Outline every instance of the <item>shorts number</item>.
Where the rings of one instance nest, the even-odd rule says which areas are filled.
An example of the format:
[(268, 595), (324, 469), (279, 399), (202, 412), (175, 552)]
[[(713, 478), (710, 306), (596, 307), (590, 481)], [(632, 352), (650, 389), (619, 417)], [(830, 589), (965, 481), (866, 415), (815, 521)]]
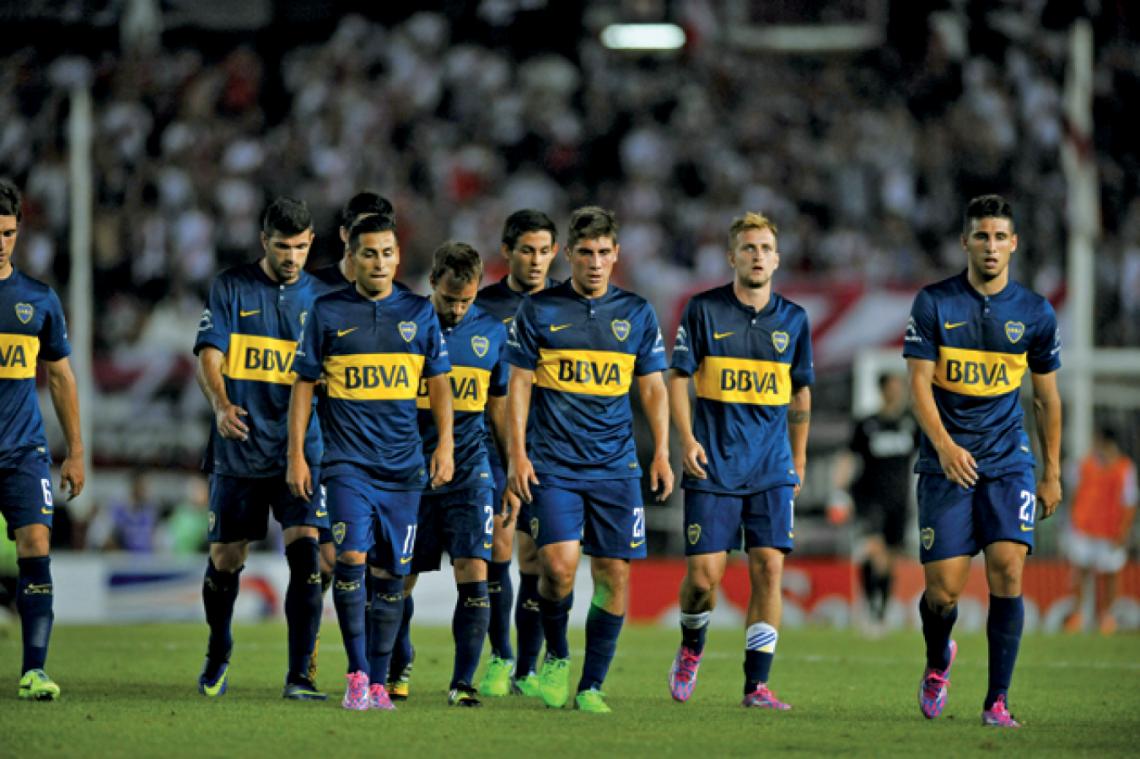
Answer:
[(488, 504), (485, 508), (486, 517), (484, 529), (485, 534), (490, 535), (493, 533), (493, 524), (494, 511), (493, 506)]
[(1026, 490), (1021, 490), (1020, 495), (1022, 501), (1019, 512), (1019, 520), (1028, 525), (1033, 525), (1035, 514), (1036, 496), (1033, 492)]
[(53, 506), (53, 500), (50, 480), (46, 479), (41, 479), (41, 484), (45, 505), (49, 508)]
[(418, 525), (414, 524), (407, 527), (407, 531), (402, 550), (402, 555), (408, 555), (413, 552), (417, 529)]
[(634, 521), (632, 537), (635, 539), (643, 538), (645, 533), (644, 508), (642, 507), (635, 507), (633, 510), (635, 521)]

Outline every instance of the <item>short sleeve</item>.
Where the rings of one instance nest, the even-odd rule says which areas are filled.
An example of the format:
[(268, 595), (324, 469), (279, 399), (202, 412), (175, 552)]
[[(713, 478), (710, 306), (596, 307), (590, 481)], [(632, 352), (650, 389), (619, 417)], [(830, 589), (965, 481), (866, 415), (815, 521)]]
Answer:
[(690, 376), (696, 373), (702, 357), (698, 350), (698, 330), (695, 301), (690, 300), (686, 305), (676, 332), (671, 360), (671, 368), (683, 374)]
[(938, 359), (938, 333), (937, 316), (934, 300), (926, 289), (919, 291), (915, 298), (907, 324), (904, 339), (903, 356), (907, 358), (915, 358), (933, 361)]
[(451, 368), (446, 341), (440, 328), (439, 321), (433, 310), (428, 306), (430, 313), (422, 323), (425, 328), (424, 341), (424, 365), (421, 377), (428, 378), (449, 372)]
[(812, 350), (810, 325), (805, 312), (798, 331), (791, 366), (791, 380), (793, 387), (797, 388), (809, 386), (814, 383), (814, 363)]
[(60, 300), (54, 291), (48, 290), (48, 306), (45, 318), (39, 334), (40, 348), (40, 357), (48, 361), (57, 361), (67, 357), (71, 354), (65, 318)]
[(222, 277), (217, 277), (211, 285), (207, 303), (200, 318), (194, 349), (196, 356), (205, 346), (213, 347), (224, 353), (227, 351), (232, 330), (229, 291), (226, 282)]
[(657, 372), (662, 372), (668, 368), (663, 337), (655, 313), (650, 305), (646, 302), (643, 306), (639, 320), (642, 328), (635, 363), (634, 372), (637, 377)]
[(532, 371), (536, 369), (538, 358), (538, 342), (534, 322), (535, 317), (533, 301), (528, 297), (521, 304), (508, 328), (507, 353), (506, 359), (509, 364)]
[(1028, 356), (1028, 364), (1030, 371), (1036, 374), (1046, 374), (1058, 370), (1061, 365), (1060, 357), (1061, 345), (1060, 331), (1058, 327), (1055, 312), (1051, 304), (1043, 300), (1042, 311), (1037, 323), (1033, 341), (1029, 347)]
[(509, 366), (506, 360), (506, 328), (501, 324), (496, 324), (493, 331), (493, 339), (498, 346), (497, 359), (492, 369), (488, 391), (489, 396), (501, 397), (507, 395), (509, 378)]
[(299, 378), (306, 381), (316, 381), (321, 376), (323, 359), (322, 330), (322, 309), (318, 302), (310, 311), (301, 330), (301, 334), (295, 354), (293, 368)]

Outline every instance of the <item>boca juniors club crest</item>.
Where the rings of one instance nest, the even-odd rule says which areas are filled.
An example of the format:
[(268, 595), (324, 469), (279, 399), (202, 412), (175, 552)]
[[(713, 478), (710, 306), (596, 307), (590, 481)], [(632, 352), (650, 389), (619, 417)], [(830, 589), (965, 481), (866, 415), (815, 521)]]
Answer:
[(701, 525), (697, 523), (689, 524), (686, 531), (687, 539), (691, 545), (696, 545), (700, 538), (701, 532)]
[(930, 550), (934, 543), (935, 533), (933, 528), (928, 527), (921, 529), (920, 536), (922, 545), (925, 550)]
[(17, 303), (14, 308), (17, 317), (21, 323), (28, 324), (34, 315), (34, 308), (32, 305), (25, 303)]
[(1021, 339), (1025, 331), (1025, 327), (1024, 323), (1017, 321), (1007, 321), (1004, 326), (1005, 333), (1010, 342), (1015, 344)]
[(346, 533), (346, 522), (337, 522), (332, 525), (331, 530), (334, 540), (338, 546), (344, 541)]
[(415, 337), (417, 333), (417, 323), (410, 321), (400, 321), (397, 326), (400, 335), (406, 342), (410, 343)]
[(628, 337), (631, 331), (631, 326), (629, 321), (619, 319), (611, 320), (611, 328), (614, 335), (619, 341), (624, 342)]
[(489, 352), (489, 339), (484, 336), (475, 336), (471, 338), (471, 347), (476, 356), (482, 358)]
[(536, 517), (532, 517), (530, 521), (531, 537), (537, 540), (539, 535), (539, 519)]
[(777, 352), (782, 354), (787, 348), (790, 342), (790, 338), (787, 332), (781, 331), (772, 332), (772, 341)]

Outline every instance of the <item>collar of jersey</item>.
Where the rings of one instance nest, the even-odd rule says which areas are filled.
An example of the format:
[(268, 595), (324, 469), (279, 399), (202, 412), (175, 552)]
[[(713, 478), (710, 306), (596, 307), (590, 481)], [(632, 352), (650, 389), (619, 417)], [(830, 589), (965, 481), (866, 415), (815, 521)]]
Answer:
[(362, 295), (358, 290), (355, 284), (348, 288), (345, 288), (344, 292), (350, 293), (353, 299), (360, 302), (374, 305), (387, 306), (399, 300), (403, 293), (409, 291), (404, 287), (397, 288), (394, 281), (392, 289), (388, 296), (379, 300), (373, 300)]
[(972, 297), (978, 301), (986, 301), (987, 299), (991, 302), (1004, 300), (1008, 299), (1014, 295), (1015, 283), (1011, 276), (1006, 285), (1002, 290), (995, 294), (986, 296), (978, 292), (970, 283), (968, 277), (968, 270), (964, 270), (960, 275), (960, 283), (963, 289)]
[(731, 282), (721, 288), (725, 298), (729, 303), (749, 316), (749, 318), (756, 317), (765, 316), (773, 312), (776, 308), (778, 295), (774, 292), (770, 292), (769, 302), (762, 309), (757, 310), (739, 300), (736, 296), (733, 287), (733, 283)]
[(441, 327), (445, 333), (449, 334), (460, 331), (464, 328), (474, 324), (484, 313), (477, 305), (473, 303), (460, 321), (453, 325), (445, 328), (440, 321)]
[(570, 278), (556, 286), (563, 291), (570, 297), (582, 303), (589, 304), (601, 304), (613, 298), (619, 289), (612, 282), (608, 283), (606, 292), (599, 296), (592, 298), (584, 296), (577, 292), (574, 288)]

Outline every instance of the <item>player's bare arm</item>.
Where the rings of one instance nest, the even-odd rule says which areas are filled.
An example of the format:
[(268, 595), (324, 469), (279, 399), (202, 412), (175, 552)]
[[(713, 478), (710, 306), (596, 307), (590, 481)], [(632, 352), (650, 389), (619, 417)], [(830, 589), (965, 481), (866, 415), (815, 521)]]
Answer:
[(64, 358), (57, 361), (44, 361), (48, 374), (49, 389), (53, 405), (64, 434), (67, 448), (66, 456), (61, 465), (60, 478), (60, 487), (68, 491), (68, 500), (74, 499), (83, 489), (85, 482), (85, 473), (83, 459), (84, 449), (81, 435), (77, 384), (68, 359)]
[(650, 426), (654, 442), (654, 454), (650, 468), (650, 489), (657, 493), (656, 500), (662, 502), (667, 499), (674, 487), (674, 476), (669, 460), (669, 396), (663, 376), (660, 371), (637, 377), (638, 388), (642, 406)]
[[(486, 417), (490, 424), (493, 440), (499, 452), (501, 461), (506, 461), (508, 457), (508, 439), (509, 435), (507, 419), (507, 396), (489, 396), (486, 405)], [(518, 497), (509, 488), (504, 490), (500, 515), (503, 527), (509, 527), (517, 510), (518, 504)]]
[(291, 393), (287, 420), (288, 436), (286, 482), (293, 496), (310, 498), (314, 492), (310, 468), (305, 458), (305, 438), (310, 420), (315, 382), (298, 378), (294, 382)]
[(244, 441), (248, 439), (249, 428), (241, 418), (249, 415), (245, 409), (230, 402), (225, 387), (222, 372), (222, 366), (224, 362), (224, 354), (216, 348), (206, 345), (199, 351), (196, 377), (200, 387), (214, 412), (216, 424), (219, 434), (226, 439)]
[(807, 443), (810, 424), (811, 406), (811, 394), (810, 387), (805, 385), (794, 389), (791, 397), (787, 414), (789, 440), (793, 458), (793, 465), (801, 483), (794, 488), (794, 495), (798, 494), (805, 480), (807, 456)]
[(915, 418), (937, 452), (942, 469), (947, 478), (964, 488), (972, 487), (977, 481), (977, 466), (974, 457), (966, 450), (954, 442), (942, 422), (933, 395), (932, 387), (935, 365), (933, 361), (908, 357), (907, 361)]
[(445, 373), (427, 379), (430, 408), (438, 434), (438, 442), (429, 465), (430, 486), (434, 489), (450, 482), (454, 473), (454, 442), (453, 429), (454, 417), (452, 399), (452, 391), (449, 375)]
[(507, 480), (508, 488), (526, 503), (531, 503), (532, 499), (530, 484), (540, 484), (526, 450), (526, 433), (534, 376), (534, 371), (512, 365), (509, 383), (507, 407), (508, 447), (508, 469)]
[(1031, 377), (1034, 393), (1035, 424), (1043, 461), (1043, 470), (1037, 486), (1037, 497), (1042, 519), (1049, 518), (1056, 510), (1062, 498), (1060, 452), (1062, 429), (1062, 404), (1056, 381), (1056, 371), (1044, 374), (1031, 373)]
[(682, 449), (682, 466), (686, 474), (699, 479), (707, 479), (707, 473), (702, 466), (708, 464), (706, 452), (703, 447), (696, 439), (692, 430), (692, 422), (691, 401), (689, 391), (690, 377), (674, 369), (670, 369), (667, 376), (667, 384), (672, 422), (679, 436)]

